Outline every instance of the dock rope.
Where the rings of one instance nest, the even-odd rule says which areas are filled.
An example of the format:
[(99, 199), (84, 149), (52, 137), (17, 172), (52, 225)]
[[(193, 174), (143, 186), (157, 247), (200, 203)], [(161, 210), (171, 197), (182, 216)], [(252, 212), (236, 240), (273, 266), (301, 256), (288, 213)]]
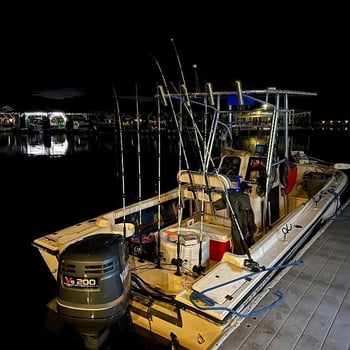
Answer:
[[(278, 265), (266, 268), (260, 270), (220, 284), (214, 287), (208, 288), (201, 292), (192, 292), (190, 296), (190, 300), (194, 306), (202, 310), (224, 310), (234, 314), (235, 315), (242, 318), (246, 318), (259, 315), (270, 310), (281, 303), (284, 298), (282, 291), (277, 291), (273, 293), (279, 298), (273, 302), (273, 303), (265, 307), (258, 310), (255, 310), (249, 313), (241, 313), (231, 308), (220, 306), (215, 306), (215, 301), (209, 297), (204, 294), (214, 289), (216, 289), (228, 284), (234, 283), (238, 281), (243, 279), (248, 280), (253, 276), (260, 273), (281, 269), (293, 266), (299, 266), (304, 262), (301, 260), (295, 260), (294, 262), (287, 264)], [(202, 306), (197, 303), (200, 301), (208, 305), (209, 306)]]

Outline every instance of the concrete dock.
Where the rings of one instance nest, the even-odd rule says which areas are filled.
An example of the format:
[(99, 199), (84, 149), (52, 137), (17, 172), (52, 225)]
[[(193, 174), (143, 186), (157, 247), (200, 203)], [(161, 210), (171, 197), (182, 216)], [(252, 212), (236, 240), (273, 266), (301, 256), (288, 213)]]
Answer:
[(272, 292), (281, 291), (284, 296), (282, 303), (260, 315), (243, 319), (235, 331), (229, 335), (219, 348), (221, 350), (303, 350), (350, 350), (350, 203), (349, 199), (340, 209), (337, 216), (321, 228), (312, 239), (295, 257), (303, 261), (302, 265), (284, 270), (261, 294), (260, 300), (253, 310), (258, 310), (271, 304), (277, 298)]

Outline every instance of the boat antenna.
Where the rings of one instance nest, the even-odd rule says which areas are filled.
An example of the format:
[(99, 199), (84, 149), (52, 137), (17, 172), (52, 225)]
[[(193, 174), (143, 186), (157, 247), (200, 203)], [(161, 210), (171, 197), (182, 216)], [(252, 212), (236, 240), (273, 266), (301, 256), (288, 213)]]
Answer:
[(197, 64), (193, 64), (192, 67), (194, 69), (195, 81), (195, 91), (196, 93), (200, 93), (200, 89), (198, 75)]
[(139, 211), (139, 225), (138, 225), (139, 243), (138, 251), (139, 257), (139, 261), (142, 262), (144, 261), (142, 257), (142, 232), (141, 228), (142, 222), (142, 190), (141, 183), (142, 185), (141, 172), (141, 158), (140, 137), (140, 118), (139, 111), (138, 90), (137, 83), (135, 85), (136, 103), (136, 107), (137, 129), (137, 147), (138, 169), (138, 189)]
[[(121, 119), (120, 109), (118, 97), (114, 85), (113, 87), (113, 91), (115, 99), (116, 108), (116, 112), (118, 119), (119, 128), (120, 148), (121, 161), (122, 189), (122, 195), (123, 217), (123, 237), (126, 238), (126, 214), (125, 210), (126, 204), (125, 183), (125, 174), (124, 161), (123, 140), (123, 135)], [(116, 222), (116, 217), (115, 220)]]

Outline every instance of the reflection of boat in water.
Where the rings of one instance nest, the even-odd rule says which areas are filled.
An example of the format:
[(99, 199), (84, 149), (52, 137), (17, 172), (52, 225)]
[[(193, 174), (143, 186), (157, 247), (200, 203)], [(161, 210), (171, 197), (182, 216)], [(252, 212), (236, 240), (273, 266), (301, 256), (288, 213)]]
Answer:
[[(86, 348), (99, 348), (112, 324), (128, 314), (137, 333), (156, 338), (179, 349), (217, 349), (243, 318), (250, 317), (275, 307), (283, 300), (283, 295), (277, 291), (275, 302), (264, 309), (250, 311), (256, 296), (281, 269), (297, 267), (302, 261), (293, 260), (294, 256), (320, 226), (337, 213), (341, 200), (341, 195), (348, 183), (347, 175), (339, 168), (348, 168), (346, 164), (329, 164), (289, 148), (289, 103), (292, 98), (313, 96), (313, 93), (273, 89), (244, 91), (238, 82), (237, 91), (213, 92), (211, 84), (207, 84), (207, 93), (188, 94), (184, 85), (182, 94), (170, 92), (159, 86), (159, 101), (163, 103), (163, 108), (172, 112), (179, 132), (179, 168), (176, 175), (178, 186), (172, 190), (135, 203), (105, 214), (35, 239), (33, 244), (41, 254), (58, 285), (58, 292), (54, 304), (63, 320), (77, 327), (84, 338)], [(256, 103), (268, 104), (272, 114), (266, 138), (260, 129), (256, 144), (242, 142), (232, 128), (236, 109), (241, 111), (247, 99)], [(193, 117), (194, 112), (203, 116), (201, 129)], [(185, 119), (193, 127), (182, 130), (182, 124)], [(219, 137), (221, 141), (219, 150), (214, 146)], [(228, 104), (233, 95), (238, 104)], [(147, 250), (149, 244), (154, 249), (151, 255)]]
[[(91, 135), (83, 133), (31, 133), (14, 133), (13, 131), (0, 133), (0, 153), (5, 154), (21, 154), (29, 156), (59, 157), (71, 154), (78, 154), (85, 153), (91, 149), (97, 147), (95, 137), (91, 137)], [(114, 135), (103, 135), (107, 139), (98, 144), (98, 148), (102, 149), (106, 148), (112, 149), (115, 142)]]

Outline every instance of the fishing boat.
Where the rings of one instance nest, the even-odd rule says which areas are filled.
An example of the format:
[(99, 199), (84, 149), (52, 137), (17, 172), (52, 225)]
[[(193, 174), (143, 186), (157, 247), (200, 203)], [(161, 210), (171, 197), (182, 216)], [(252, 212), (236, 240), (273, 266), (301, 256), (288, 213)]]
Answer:
[[(156, 339), (173, 349), (218, 349), (224, 341), (239, 325), (241, 320), (267, 311), (283, 302), (283, 293), (275, 290), (275, 302), (264, 309), (254, 310), (259, 295), (282, 269), (298, 268), (302, 261), (295, 259), (297, 253), (320, 227), (339, 212), (343, 193), (349, 183), (345, 170), (350, 168), (349, 164), (328, 162), (314, 158), (300, 150), (291, 149), (290, 136), (291, 115), (290, 100), (297, 98), (312, 98), (317, 93), (271, 88), (244, 91), (240, 82), (231, 91), (214, 91), (212, 84), (207, 82), (205, 92), (189, 93), (184, 80), (179, 90), (171, 91), (163, 75), (163, 84), (157, 87), (157, 107), (160, 121), (162, 110), (173, 116), (179, 139), (179, 163), (175, 188), (162, 194), (160, 184), (162, 176), (159, 165), (159, 188), (155, 196), (126, 205), (123, 176), (123, 207), (37, 238), (31, 243), (40, 253), (57, 283), (57, 295), (50, 305), (64, 321), (76, 327), (84, 339), (86, 348), (97, 349), (103, 344), (113, 324), (127, 316), (137, 334)], [(123, 167), (123, 137), (120, 113), (116, 117), (119, 122), (121, 157)], [(243, 133), (254, 132), (254, 142), (247, 143)], [(245, 128), (240, 130), (243, 117)]]

